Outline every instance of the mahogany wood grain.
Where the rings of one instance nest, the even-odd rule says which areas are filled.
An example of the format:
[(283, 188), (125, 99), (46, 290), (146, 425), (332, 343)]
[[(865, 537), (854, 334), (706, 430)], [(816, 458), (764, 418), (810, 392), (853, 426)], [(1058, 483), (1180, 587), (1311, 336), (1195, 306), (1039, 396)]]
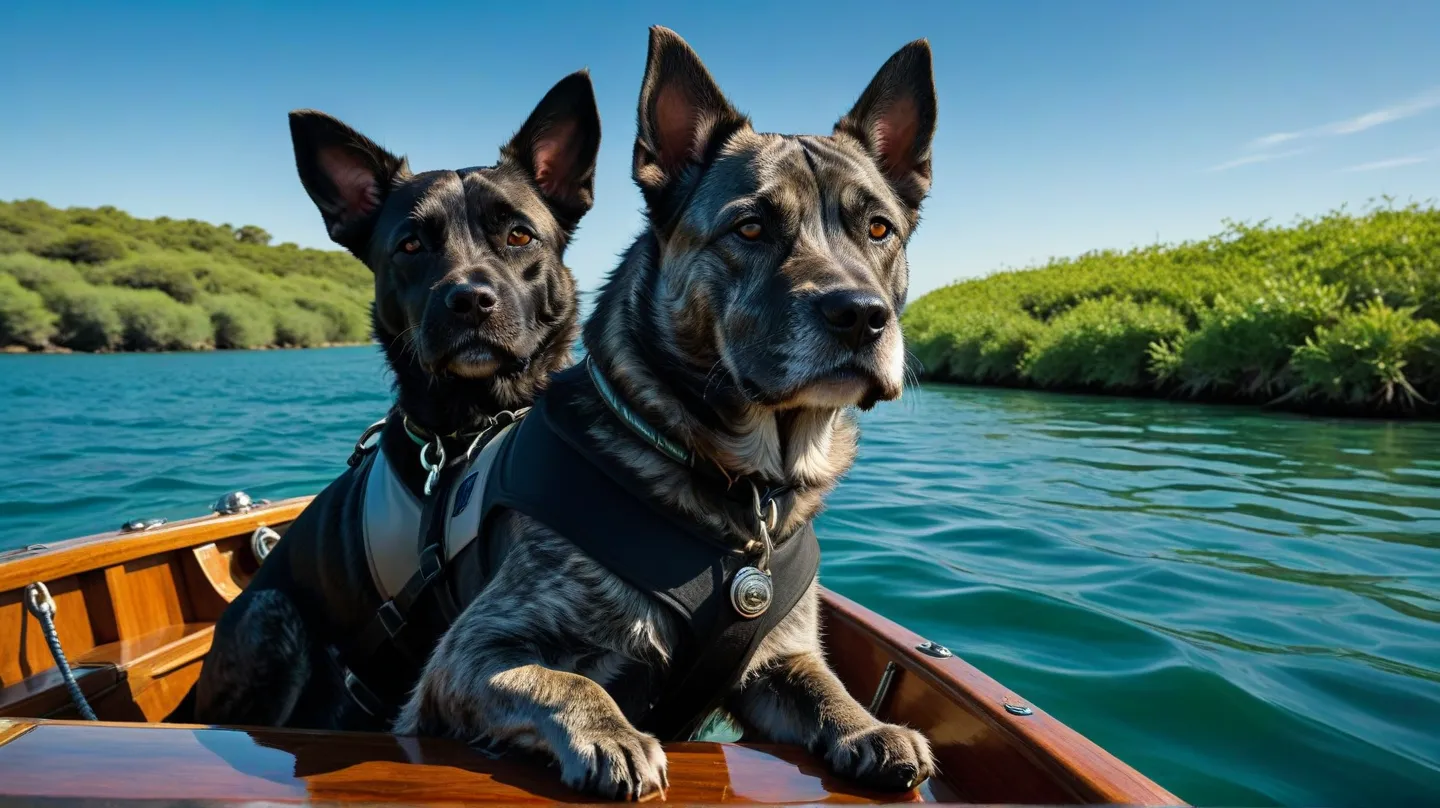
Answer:
[[(190, 549), (194, 562), (193, 569), (199, 572), (211, 590), (223, 603), (233, 601), (243, 590), (253, 572), (242, 569), (237, 539), (232, 539), (226, 542), (210, 542)], [(247, 558), (252, 555), (247, 551), (242, 555)], [(191, 587), (203, 591), (204, 587)]]
[[(206, 623), (166, 627), (136, 639), (103, 644), (70, 659), (82, 691), (101, 719), (150, 722), (163, 720), (177, 705), (197, 678), (213, 636), (213, 625)], [(69, 717), (77, 714), (58, 670), (52, 667), (0, 690), (0, 715), (51, 717)]]
[(283, 500), (246, 513), (226, 516), (214, 515), (179, 521), (142, 533), (103, 533), (48, 545), (43, 550), (9, 559), (0, 559), (0, 591), (18, 589), (35, 580), (46, 581), (80, 571), (97, 569), (243, 534), (247, 536), (259, 525), (275, 526), (293, 521), (313, 497), (306, 496)]
[(0, 718), (0, 746), (4, 746), (8, 742), (34, 729), (36, 722), (29, 720), (20, 720)]
[[(77, 714), (58, 668), (52, 668), (21, 680), (0, 690), (0, 716), (29, 717), (66, 717)], [(111, 663), (73, 667), (79, 688), (88, 701), (93, 701), (116, 689), (121, 681), (120, 671)]]
[(76, 663), (108, 662), (129, 670), (142, 667), (151, 672), (162, 673), (203, 657), (209, 648), (213, 632), (213, 623), (195, 623), (165, 626), (134, 639), (117, 641), (95, 647), (76, 658)]
[[(822, 599), (827, 652), (841, 679), (862, 704), (870, 704), (886, 663), (894, 660), (901, 668), (881, 712), (882, 717), (918, 728), (934, 742), (946, 781), (965, 798), (977, 802), (1038, 803), (1116, 803), (1132, 805), (1184, 805), (1180, 799), (958, 657), (933, 658), (915, 650), (926, 639), (836, 594), (825, 590)], [(1031, 715), (1014, 716), (1003, 707), (1006, 703), (1031, 709)]]
[(137, 638), (165, 627), (184, 623), (186, 618), (182, 604), (186, 594), (181, 588), (181, 577), (176, 574), (171, 553), (163, 553), (110, 566), (104, 572), (121, 639)]
[(93, 643), (100, 644), (117, 641), (120, 637), (119, 628), (104, 568), (79, 572), (77, 576), (83, 592)]
[[(24, 591), (22, 587), (0, 593), (0, 686), (8, 686), (26, 677), (55, 666), (39, 622), (26, 608)], [(67, 657), (73, 657), (93, 647), (95, 639), (83, 591), (78, 576), (66, 575), (47, 584), (57, 608), (54, 623)]]
[(197, 679), (213, 638), (213, 624), (206, 623), (169, 626), (136, 639), (99, 646), (82, 657), (83, 662), (109, 661), (119, 667), (123, 674), (123, 687), (92, 703), (97, 715), (104, 719), (149, 722), (160, 722), (175, 709)]
[[(151, 727), (75, 722), (44, 722), (0, 747), (0, 797), (81, 799), (119, 796), (132, 799), (380, 802), (471, 804), (534, 804), (595, 801), (561, 785), (554, 769), (526, 756), (490, 759), (457, 742), (366, 734), (200, 728), (175, 725)], [(919, 792), (869, 792), (833, 778), (805, 752), (793, 748), (704, 743), (667, 745), (670, 785), (664, 801), (691, 804), (746, 803), (862, 803), (919, 801)]]
[[(24, 587), (34, 581), (45, 581), (57, 604), (56, 629), (69, 660), (109, 661), (119, 652), (118, 676), (92, 704), (101, 716), (143, 721), (163, 719), (184, 695), (209, 647), (209, 633), (197, 642), (179, 640), (190, 623), (212, 624), (253, 574), (257, 565), (249, 549), (249, 534), (259, 525), (270, 525), (282, 532), (311, 499), (303, 496), (238, 515), (201, 517), (138, 534), (106, 533), (0, 556), (0, 710), (13, 714), (64, 715), (72, 707), (37, 621), (23, 608)], [(164, 635), (178, 644), (153, 659), (117, 648), (150, 648)], [(96, 682), (81, 685), (89, 697)]]
[[(204, 663), (202, 658), (178, 667), (150, 674), (148, 683), (133, 694), (132, 699), (140, 716), (137, 720), (149, 723), (163, 722), (184, 700), (198, 680)], [(137, 680), (133, 678), (129, 680), (133, 689)]]

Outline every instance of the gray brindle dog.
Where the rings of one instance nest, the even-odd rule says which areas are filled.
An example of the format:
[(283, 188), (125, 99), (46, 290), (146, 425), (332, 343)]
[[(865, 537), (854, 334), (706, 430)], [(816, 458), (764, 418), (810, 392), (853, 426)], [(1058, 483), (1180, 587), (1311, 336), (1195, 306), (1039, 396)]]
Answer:
[[(909, 287), (906, 249), (931, 181), (931, 145), (937, 112), (930, 49), (923, 39), (892, 55), (829, 137), (757, 133), (726, 99), (694, 51), (675, 32), (655, 27), (640, 96), (633, 173), (647, 203), (648, 225), (608, 280), (583, 335), (595, 369), (642, 420), (728, 477), (778, 480), (793, 493), (773, 532), (780, 541), (809, 524), (856, 454), (857, 428), (849, 411), (902, 395), (905, 351), (897, 317)], [(505, 510), (491, 533), (510, 546), (489, 583), (443, 637), (395, 725), (398, 733), (440, 735), (543, 752), (557, 761), (563, 783), (607, 797), (641, 797), (666, 787), (666, 760), (658, 739), (635, 728), (650, 701), (619, 696), (637, 681), (662, 682), (680, 635), (675, 616), (536, 519)], [(822, 657), (817, 584), (812, 576), (801, 600), (763, 640), (719, 708), (753, 738), (808, 747), (837, 774), (875, 787), (904, 789), (936, 771), (927, 740), (915, 730), (878, 721), (850, 696)], [(645, 485), (652, 500), (747, 547), (756, 541), (754, 525), (701, 481), (615, 419), (587, 419), (595, 443)], [(589, 414), (605, 411), (594, 391), (580, 406)], [(612, 525), (614, 542), (626, 542), (625, 525)], [(656, 677), (636, 678), (636, 665)]]

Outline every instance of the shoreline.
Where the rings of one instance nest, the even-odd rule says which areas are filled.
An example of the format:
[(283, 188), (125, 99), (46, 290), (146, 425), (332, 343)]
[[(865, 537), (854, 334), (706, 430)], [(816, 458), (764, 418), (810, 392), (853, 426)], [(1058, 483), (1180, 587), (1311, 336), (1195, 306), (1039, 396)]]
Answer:
[(1267, 401), (1257, 397), (1248, 398), (1212, 392), (1193, 394), (1176, 389), (1160, 389), (1148, 388), (1128, 391), (1079, 386), (1044, 386), (1030, 382), (1014, 380), (975, 382), (922, 374), (917, 375), (921, 383), (944, 385), (952, 387), (1021, 390), (1048, 394), (1071, 395), (1101, 398), (1132, 399), (1244, 409), (1269, 414), (1280, 414), (1365, 421), (1440, 422), (1440, 404), (1410, 410), (1386, 409), (1345, 404), (1322, 400)]
[[(977, 382), (919, 373), (918, 382), (958, 388), (1021, 390), (1049, 394), (1084, 396), (1098, 398), (1132, 399), (1244, 409), (1266, 414), (1281, 414), (1308, 417), (1371, 421), (1440, 422), (1440, 405), (1403, 410), (1341, 404), (1327, 401), (1268, 401), (1258, 397), (1242, 397), (1213, 392), (1192, 394), (1176, 389), (1145, 388), (1125, 391), (1083, 386), (1045, 386), (1022, 380), (1002, 380)], [(86, 352), (54, 347), (36, 350), (16, 349), (13, 345), (0, 350), (0, 358), (11, 356), (52, 356), (57, 355), (102, 356), (178, 354), (206, 354), (306, 350), (374, 346), (374, 341), (333, 343), (310, 346), (274, 346), (234, 349), (211, 348), (183, 351), (106, 351)]]
[(10, 346), (0, 347), (0, 356), (35, 356), (66, 355), (98, 356), (117, 355), (186, 354), (229, 353), (237, 352), (286, 351), (354, 347), (376, 345), (372, 339), (367, 341), (326, 343), (306, 346), (281, 346), (277, 345), (240, 348), (220, 348), (212, 347), (184, 350), (156, 350), (134, 351), (120, 350), (82, 351), (56, 346), (33, 349), (20, 346)]

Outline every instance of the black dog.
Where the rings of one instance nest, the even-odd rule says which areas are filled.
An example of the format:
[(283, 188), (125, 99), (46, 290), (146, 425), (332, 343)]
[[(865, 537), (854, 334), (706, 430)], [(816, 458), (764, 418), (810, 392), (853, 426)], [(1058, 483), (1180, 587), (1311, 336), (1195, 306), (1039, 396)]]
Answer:
[(356, 452), (350, 469), (322, 492), (294, 522), (245, 591), (223, 614), (194, 694), (194, 719), (207, 723), (346, 729), (383, 729), (383, 718), (419, 670), (389, 665), (354, 676), (343, 653), (386, 599), (387, 561), (376, 547), (388, 536), (393, 547), (415, 548), (415, 517), (430, 494), (426, 470), (464, 456), (499, 414), (527, 407), (553, 372), (568, 365), (577, 328), (576, 286), (562, 255), (579, 221), (591, 206), (600, 126), (590, 78), (581, 71), (560, 81), (543, 99), (492, 167), (411, 174), (406, 163), (332, 117), (310, 110), (291, 113), (290, 123), (300, 178), (322, 214), (331, 237), (374, 270), (376, 288), (372, 327), (394, 373), (397, 401), (378, 437), (379, 452)]

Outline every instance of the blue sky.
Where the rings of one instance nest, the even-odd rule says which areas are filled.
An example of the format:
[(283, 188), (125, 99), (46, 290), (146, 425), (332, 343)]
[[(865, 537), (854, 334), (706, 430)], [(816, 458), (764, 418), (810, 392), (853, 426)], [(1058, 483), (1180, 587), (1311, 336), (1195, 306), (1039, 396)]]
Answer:
[(1223, 218), (1288, 220), (1387, 194), (1418, 201), (1440, 198), (1440, 2), (1382, 2), (918, 2), (709, 3), (512, 3), (267, 3), (229, 10), (186, 3), (133, 3), (128, 9), (54, 1), (0, 7), (0, 199), (35, 197), (60, 206), (112, 204), (145, 217), (163, 215), (263, 226), (280, 240), (329, 247), (319, 218), (295, 177), (285, 113), (305, 105), (333, 113), (424, 169), (486, 164), (552, 83), (581, 66), (592, 69), (604, 126), (595, 208), (567, 257), (583, 288), (593, 290), (640, 227), (640, 198), (628, 177), (635, 104), (650, 24), (672, 26), (694, 46), (733, 101), (767, 131), (827, 132), (890, 53), (912, 38), (928, 37), (934, 47), (940, 107), (933, 192), (911, 251), (914, 295), (957, 279), (1094, 249), (1198, 238), (1217, 231)]

